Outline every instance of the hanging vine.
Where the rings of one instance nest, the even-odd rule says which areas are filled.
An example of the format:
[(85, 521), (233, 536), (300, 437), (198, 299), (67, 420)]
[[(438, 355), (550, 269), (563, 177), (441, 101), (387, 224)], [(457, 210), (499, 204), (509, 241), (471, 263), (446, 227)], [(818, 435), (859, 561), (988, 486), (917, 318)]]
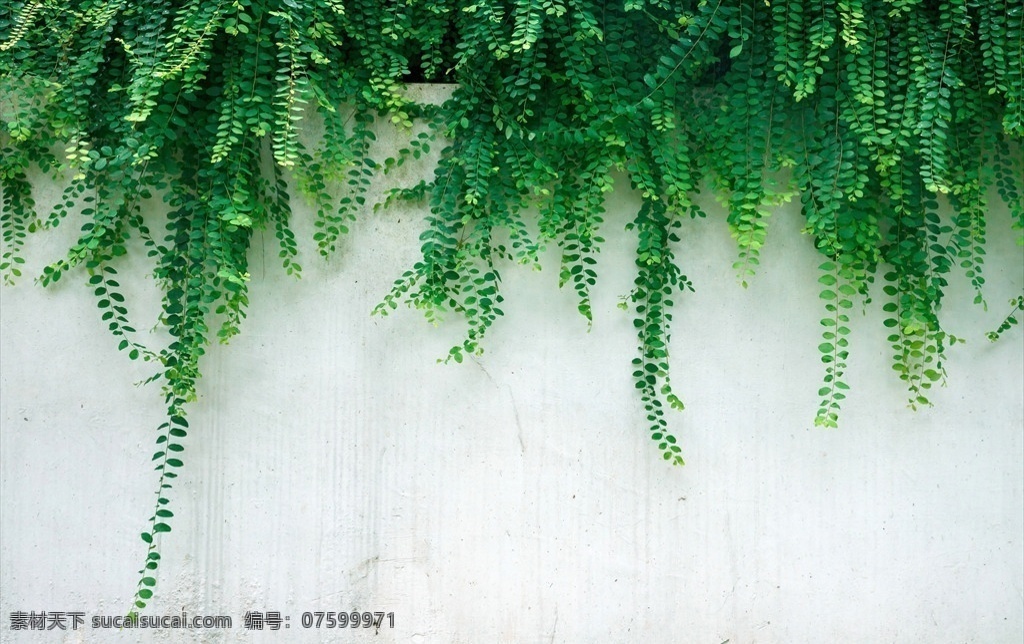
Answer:
[[(443, 359), (457, 362), (482, 351), (486, 334), (502, 315), (501, 262), (537, 265), (546, 246), (558, 250), (559, 285), (571, 285), (581, 316), (591, 323), (590, 288), (596, 284), (602, 227), (623, 226), (637, 234), (634, 289), (621, 304), (633, 310), (639, 350), (631, 366), (652, 438), (667, 461), (682, 465), (682, 448), (665, 409), (684, 407), (671, 386), (669, 354), (673, 301), (693, 289), (674, 250), (683, 218), (707, 216), (693, 199), (703, 185), (711, 188), (727, 209), (726, 223), (738, 246), (735, 270), (742, 285), (754, 277), (773, 207), (799, 195), (808, 234), (820, 252), (822, 385), (816, 424), (837, 427), (850, 351), (851, 312), (880, 274), (895, 369), (908, 388), (911, 406), (928, 405), (928, 389), (945, 378), (945, 351), (959, 340), (942, 329), (939, 315), (949, 273), (960, 266), (983, 306), (986, 215), (993, 192), (1008, 205), (1017, 231), (1023, 230), (1024, 6), (1018, 1), (771, 0), (468, 0), (426, 3), (365, 0), (83, 0), (71, 8), (56, 0), (26, 0), (0, 6), (0, 188), (2, 192), (0, 274), (7, 285), (22, 277), (28, 233), (76, 221), (78, 241), (39, 276), (43, 286), (82, 273), (121, 352), (154, 365), (167, 405), (153, 457), (160, 481), (143, 540), (148, 550), (131, 612), (146, 608), (156, 583), (159, 533), (171, 531), (171, 488), (183, 463), (189, 403), (196, 397), (205, 347), (239, 334), (248, 304), (248, 254), (254, 230), (273, 229), (284, 271), (301, 276), (286, 177), (290, 174), (314, 207), (314, 241), (321, 256), (331, 255), (353, 219), (368, 208), (368, 188), (407, 158), (444, 146), (432, 180), (389, 192), (381, 207), (403, 198), (428, 208), (419, 261), (397, 279), (374, 313), (385, 314), (405, 302), (434, 320), (449, 311), (468, 319), (468, 332)], [(163, 293), (161, 319), (168, 341), (151, 347), (133, 327), (117, 266), (134, 238), (141, 240)], [(416, 119), (428, 126), (394, 157), (380, 162), (371, 156), (374, 123), (384, 121), (408, 130)], [(643, 202), (631, 221), (614, 220), (603, 208), (615, 174), (624, 174)], [(29, 178), (36, 170), (71, 179), (52, 211), (38, 212)], [(438, 108), (406, 98), (405, 82), (457, 82), (452, 98)], [(323, 137), (311, 148), (299, 135), (313, 110), (324, 119)], [(1009, 331), (1024, 306), (1022, 296), (990, 339)], [(162, 197), (165, 216), (142, 206)]]

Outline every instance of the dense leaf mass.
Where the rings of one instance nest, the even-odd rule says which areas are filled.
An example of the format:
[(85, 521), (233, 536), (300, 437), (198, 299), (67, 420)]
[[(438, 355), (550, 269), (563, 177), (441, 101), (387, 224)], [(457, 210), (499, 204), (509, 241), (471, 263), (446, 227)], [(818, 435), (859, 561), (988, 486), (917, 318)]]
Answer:
[[(469, 319), (468, 334), (447, 356), (456, 362), (481, 351), (481, 339), (503, 311), (499, 269), (504, 260), (535, 265), (546, 246), (560, 250), (560, 282), (571, 286), (588, 321), (605, 200), (615, 173), (624, 173), (644, 201), (625, 226), (636, 233), (636, 286), (622, 305), (635, 313), (639, 353), (632, 366), (653, 437), (666, 460), (682, 465), (681, 449), (666, 422), (665, 408), (683, 406), (669, 385), (669, 335), (673, 297), (692, 288), (672, 250), (681, 218), (705, 216), (693, 196), (709, 186), (728, 209), (727, 224), (739, 247), (735, 269), (743, 284), (755, 271), (772, 208), (795, 196), (801, 200), (807, 233), (821, 253), (823, 383), (817, 424), (835, 427), (846, 387), (850, 311), (881, 273), (895, 369), (908, 386), (912, 405), (927, 404), (927, 389), (944, 378), (943, 352), (957, 340), (943, 331), (938, 315), (950, 270), (961, 267), (981, 298), (987, 205), (992, 189), (1009, 205), (1016, 227), (1024, 227), (1021, 144), (1024, 134), (1024, 6), (1017, 0), (623, 0), (477, 0), (380, 2), (375, 0), (111, 0), (29, 0), (0, 6), (0, 89), (3, 280), (19, 278), (26, 233), (58, 225), (73, 211), (82, 217), (79, 241), (41, 276), (46, 285), (81, 265), (120, 349), (158, 365), (169, 409), (154, 458), (162, 478), (146, 542), (170, 528), (164, 493), (180, 464), (187, 403), (194, 397), (205, 344), (236, 334), (247, 307), (248, 253), (254, 229), (273, 229), (285, 271), (301, 274), (285, 177), (290, 172), (315, 206), (314, 241), (325, 257), (366, 204), (367, 189), (390, 165), (444, 143), (433, 181), (390, 194), (430, 205), (420, 260), (397, 280), (377, 311), (384, 313), (404, 301), (434, 315), (453, 310)], [(143, 346), (131, 324), (114, 266), (133, 235), (143, 240), (164, 293), (162, 320), (173, 340), (160, 351)], [(377, 119), (407, 128), (418, 118), (430, 126), (394, 158), (383, 164), (369, 156)], [(60, 203), (49, 213), (37, 213), (28, 179), (31, 166), (74, 176)], [(439, 107), (417, 104), (403, 90), (409, 81), (458, 83), (451, 99)], [(325, 118), (324, 136), (313, 148), (298, 135), (313, 108)], [(167, 218), (156, 221), (140, 204), (158, 195), (167, 203)], [(135, 605), (144, 608), (154, 582), (146, 572)], [(1015, 324), (1022, 298), (993, 337)], [(940, 200), (953, 205), (952, 219), (938, 216)], [(145, 569), (156, 570), (160, 557), (152, 549)]]

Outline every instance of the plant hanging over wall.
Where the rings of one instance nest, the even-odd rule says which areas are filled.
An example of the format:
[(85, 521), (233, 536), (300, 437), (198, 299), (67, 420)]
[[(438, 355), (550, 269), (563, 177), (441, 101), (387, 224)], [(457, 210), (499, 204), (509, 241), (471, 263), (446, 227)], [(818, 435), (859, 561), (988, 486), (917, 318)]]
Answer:
[[(154, 364), (168, 407), (154, 456), (159, 479), (154, 510), (142, 539), (150, 545), (132, 611), (145, 608), (156, 583), (158, 533), (171, 531), (169, 491), (182, 463), (188, 403), (196, 397), (201, 359), (208, 342), (237, 334), (248, 303), (248, 252), (254, 230), (273, 229), (286, 272), (301, 275), (285, 177), (289, 172), (315, 206), (315, 246), (326, 258), (366, 204), (366, 189), (392, 165), (444, 141), (433, 181), (391, 192), (388, 198), (424, 201), (429, 207), (420, 260), (399, 278), (375, 312), (384, 314), (406, 301), (431, 317), (448, 310), (467, 317), (470, 329), (446, 359), (479, 353), (488, 328), (502, 315), (499, 260), (536, 265), (545, 246), (560, 250), (559, 282), (575, 291), (581, 316), (591, 320), (590, 289), (596, 282), (605, 197), (617, 172), (626, 172), (643, 205), (625, 226), (636, 233), (635, 286), (622, 306), (633, 310), (639, 348), (632, 369), (653, 438), (666, 461), (682, 465), (681, 449), (666, 420), (666, 407), (683, 408), (668, 379), (672, 300), (692, 288), (672, 250), (682, 218), (705, 216), (693, 196), (709, 185), (727, 208), (727, 224), (739, 248), (734, 268), (742, 284), (754, 274), (773, 207), (798, 195), (810, 237), (820, 252), (822, 385), (816, 424), (835, 428), (845, 393), (851, 309), (881, 274), (894, 367), (909, 389), (911, 405), (928, 404), (927, 390), (944, 377), (944, 352), (958, 340), (944, 331), (938, 315), (948, 274), (959, 264), (982, 300), (986, 214), (992, 186), (1010, 208), (1016, 229), (1024, 228), (1022, 140), (1024, 136), (1024, 8), (1019, 1), (827, 0), (469, 0), (438, 2), (345, 0), (82, 0), (70, 8), (56, 0), (29, 0), (0, 7), (0, 183), (3, 193), (1, 273), (6, 284), (20, 277), (26, 234), (80, 218), (79, 241), (38, 278), (46, 286), (74, 271), (84, 274), (120, 350)], [(133, 236), (142, 240), (163, 293), (161, 323), (171, 337), (165, 347), (146, 346), (132, 326), (117, 267)], [(430, 126), (393, 160), (371, 159), (372, 124), (381, 118), (407, 129), (418, 118)], [(29, 179), (31, 168), (72, 177), (61, 202), (49, 213), (36, 212)], [(407, 81), (458, 83), (452, 98), (440, 107), (417, 104), (402, 93)], [(309, 148), (299, 136), (308, 109), (324, 118), (323, 140)], [(1008, 330), (1024, 306), (1022, 296), (992, 338)], [(166, 215), (151, 214), (141, 204), (158, 196), (166, 202)], [(940, 199), (952, 204), (952, 219), (938, 217)], [(340, 200), (330, 196), (336, 183), (347, 189)]]

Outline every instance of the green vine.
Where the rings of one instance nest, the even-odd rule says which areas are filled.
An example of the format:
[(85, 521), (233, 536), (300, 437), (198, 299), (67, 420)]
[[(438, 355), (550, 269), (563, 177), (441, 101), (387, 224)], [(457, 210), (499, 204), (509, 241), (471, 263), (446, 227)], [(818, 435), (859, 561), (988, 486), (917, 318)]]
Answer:
[[(159, 474), (154, 510), (142, 538), (148, 549), (131, 613), (150, 602), (161, 562), (158, 535), (171, 530), (171, 488), (183, 464), (189, 403), (197, 397), (203, 353), (214, 337), (224, 343), (240, 331), (248, 307), (249, 251), (254, 231), (273, 230), (284, 271), (301, 276), (299, 241), (292, 231), (289, 179), (313, 206), (313, 240), (320, 255), (329, 258), (358, 215), (403, 199), (428, 208), (419, 260), (397, 279), (374, 312), (383, 315), (406, 302), (436, 323), (448, 312), (465, 317), (469, 329), (441, 360), (458, 362), (482, 352), (487, 331), (503, 316), (502, 272), (509, 262), (539, 267), (546, 248), (557, 251), (559, 286), (570, 286), (589, 328), (603, 227), (623, 226), (636, 235), (634, 288), (620, 305), (632, 310), (639, 351), (631, 366), (652, 438), (666, 461), (683, 464), (682, 448), (665, 409), (684, 407), (671, 386), (669, 353), (674, 298), (692, 289), (675, 251), (684, 218), (707, 217), (694, 198), (706, 186), (719, 197), (738, 250), (734, 268), (742, 286), (754, 278), (774, 207), (799, 195), (807, 233), (823, 257), (817, 276), (823, 308), (819, 349), (824, 372), (815, 424), (836, 428), (845, 396), (853, 309), (869, 303), (879, 274), (894, 369), (908, 389), (911, 406), (929, 405), (928, 389), (944, 381), (946, 351), (960, 340), (944, 331), (939, 316), (950, 273), (959, 266), (983, 307), (987, 215), (993, 193), (1009, 206), (1015, 229), (1024, 232), (1024, 154), (1024, 6), (1015, 1), (769, 0), (462, 0), (426, 3), (361, 0), (152, 0), (143, 5), (122, 0), (27, 0), (0, 6), (0, 187), (2, 191), (0, 275), (6, 285), (22, 277), (27, 235), (73, 221), (80, 227), (77, 242), (38, 277), (43, 286), (82, 272), (119, 350), (154, 365), (167, 405), (152, 458)], [(163, 341), (143, 342), (131, 321), (121, 259), (141, 243), (162, 292)], [(441, 150), (432, 180), (387, 191), (381, 203), (368, 203), (371, 188), (408, 160), (432, 153)], [(604, 201), (619, 176), (643, 199), (639, 211), (627, 222), (606, 211)], [(71, 182), (50, 212), (38, 212), (29, 178), (39, 171)], [(423, 105), (407, 96), (408, 82), (453, 82), (457, 88), (443, 106)], [(389, 159), (374, 158), (375, 129), (383, 122), (407, 131), (410, 142)], [(995, 339), (1016, 324), (1024, 296), (988, 338)], [(303, 129), (315, 112), (324, 132), (311, 144)], [(162, 198), (163, 215), (148, 204)]]

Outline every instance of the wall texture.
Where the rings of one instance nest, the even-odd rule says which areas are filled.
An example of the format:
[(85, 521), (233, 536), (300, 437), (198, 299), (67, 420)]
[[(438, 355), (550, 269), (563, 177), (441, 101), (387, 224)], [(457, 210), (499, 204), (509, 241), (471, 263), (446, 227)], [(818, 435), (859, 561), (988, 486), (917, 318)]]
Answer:
[[(506, 315), (492, 331), (483, 356), (456, 366), (435, 364), (463, 329), (457, 318), (434, 328), (407, 309), (380, 320), (368, 313), (417, 256), (423, 212), (411, 206), (363, 216), (332, 261), (321, 262), (306, 244), (301, 282), (281, 275), (270, 233), (253, 252), (251, 311), (240, 338), (210, 351), (175, 498), (176, 520), (164, 543), (157, 598), (148, 614), (232, 615), (235, 627), (226, 631), (114, 631), (89, 628), (92, 616), (122, 614), (129, 604), (145, 549), (139, 539), (157, 481), (148, 464), (163, 406), (158, 388), (132, 386), (151, 373), (118, 353), (80, 276), (42, 290), (28, 279), (0, 291), (0, 640), (15, 642), (169, 641), (564, 642), (1021, 642), (1024, 632), (1024, 336), (1017, 328), (994, 346), (983, 337), (1006, 314), (1006, 300), (1024, 289), (1024, 261), (1004, 210), (993, 211), (987, 269), (989, 313), (972, 304), (965, 281), (955, 280), (944, 310), (948, 330), (969, 340), (950, 353), (948, 387), (935, 391), (935, 407), (912, 413), (892, 369), (877, 302), (855, 323), (847, 402), (838, 432), (812, 428), (820, 377), (816, 256), (793, 204), (775, 213), (760, 273), (746, 290), (738, 286), (731, 266), (735, 252), (718, 208), (709, 204), (714, 220), (686, 222), (678, 256), (698, 292), (678, 298), (673, 342), (674, 380), (689, 409), (670, 418), (685, 447), (686, 468), (667, 467), (646, 435), (642, 409), (628, 372), (635, 345), (631, 319), (614, 305), (632, 286), (631, 238), (622, 225), (639, 204), (622, 180), (610, 199), (591, 333), (576, 312), (572, 292), (558, 292), (556, 269), (505, 268)], [(302, 612), (352, 610), (394, 612), (394, 628), (345, 632), (301, 628)], [(73, 633), (9, 631), (11, 611), (84, 611), (86, 627)], [(73, 241), (76, 224), (30, 239), (29, 268), (37, 272)], [(290, 619), (286, 634), (245, 631), (241, 617), (248, 611), (279, 611)], [(155, 323), (157, 296), (151, 280), (130, 287), (140, 330)], [(40, 181), (38, 199), (44, 207), (58, 198), (60, 187)], [(425, 163), (397, 179), (410, 182), (427, 171)]]

